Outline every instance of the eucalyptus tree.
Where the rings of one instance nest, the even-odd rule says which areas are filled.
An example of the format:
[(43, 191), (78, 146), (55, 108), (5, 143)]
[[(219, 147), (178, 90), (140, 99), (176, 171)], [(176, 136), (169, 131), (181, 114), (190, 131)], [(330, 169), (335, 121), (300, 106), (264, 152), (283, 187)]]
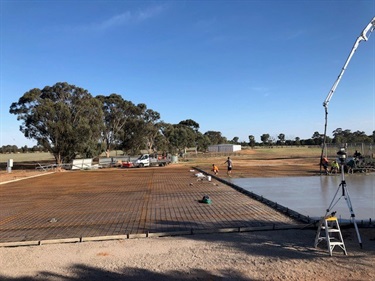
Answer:
[(207, 150), (209, 145), (210, 145), (210, 140), (208, 136), (201, 133), (202, 132), (197, 132), (196, 141), (197, 150), (200, 151), (205, 151)]
[(166, 140), (168, 151), (172, 153), (182, 152), (186, 147), (191, 147), (196, 146), (196, 137), (197, 133), (191, 127), (184, 124), (180, 122), (179, 124), (174, 124), (162, 123), (162, 126), (160, 128), (162, 134)]
[(208, 131), (203, 134), (208, 137), (210, 141), (210, 144), (213, 145), (227, 143), (227, 139), (226, 138), (222, 136), (221, 132), (215, 131)]
[(163, 134), (161, 130), (162, 126), (161, 124), (164, 122), (160, 122), (160, 127), (159, 131), (154, 140), (154, 149), (159, 152), (162, 152), (164, 156), (165, 155), (169, 152), (170, 152), (169, 146), (169, 142), (168, 141)]
[(333, 143), (339, 144), (344, 143), (346, 142), (345, 138), (345, 134), (342, 128), (338, 128), (336, 129), (332, 132), (333, 136)]
[(249, 143), (250, 147), (254, 147), (255, 145), (256, 144), (254, 135), (250, 135), (248, 136), (249, 140)]
[(155, 143), (156, 139), (160, 133), (160, 125), (161, 127), (160, 115), (158, 112), (151, 109), (146, 109), (146, 107), (141, 116), (142, 116), (144, 123), (144, 135), (148, 151), (152, 154), (153, 150), (157, 150), (156, 146), (155, 148)]
[(180, 121), (179, 124), (179, 125), (183, 125), (189, 127), (195, 131), (196, 132), (198, 132), (200, 127), (200, 125), (195, 121), (191, 119), (187, 119), (187, 120)]
[(160, 128), (160, 131), (164, 137), (166, 146), (169, 152), (174, 153), (180, 152), (189, 147), (197, 147), (197, 149), (202, 151), (206, 150), (210, 142), (208, 137), (199, 132), (199, 124), (190, 119), (179, 122), (178, 124), (171, 124), (163, 122)]
[(284, 144), (285, 142), (285, 134), (281, 133), (278, 135), (278, 138), (281, 144)]
[(238, 138), (237, 136), (233, 138), (231, 142), (234, 144), (238, 144), (239, 138), (239, 136)]
[(131, 102), (123, 99), (120, 95), (114, 93), (108, 96), (98, 95), (96, 98), (101, 101), (102, 105), (102, 109), (104, 114), (103, 121), (104, 119), (103, 136), (107, 152), (108, 151), (112, 150), (114, 146), (121, 143), (121, 139), (123, 135), (124, 128), (126, 124), (132, 117), (136, 116), (138, 111), (135, 105)]
[(351, 130), (347, 129), (343, 130), (342, 128), (338, 128), (332, 132), (333, 136), (334, 136), (333, 141), (334, 143), (339, 144), (351, 142), (353, 142), (353, 135), (351, 132)]
[(138, 154), (141, 150), (145, 148), (144, 138), (144, 134), (143, 130), (144, 126), (144, 122), (138, 117), (133, 117), (128, 119), (122, 133), (121, 143), (120, 145), (122, 150), (133, 155)]
[(155, 141), (159, 136), (161, 123), (160, 118), (160, 114), (152, 109), (148, 109), (145, 104), (142, 103), (137, 105), (133, 110), (133, 115), (127, 121), (122, 131), (122, 142), (121, 146), (124, 151), (129, 151), (132, 153), (139, 153), (139, 151), (143, 149), (147, 149), (151, 153), (155, 148)]
[(205, 142), (203, 137), (202, 139), (202, 133), (199, 132), (200, 124), (195, 121), (191, 119), (188, 119), (181, 121), (176, 125), (177, 127), (184, 126), (187, 133), (187, 137), (185, 140), (185, 147), (197, 147), (197, 150), (199, 146), (203, 148), (206, 146), (204, 142)]
[(37, 88), (31, 89), (10, 106), (10, 113), (17, 115), (17, 120), (23, 120), (19, 130), (24, 134), (26, 138), (33, 139), (41, 146), (53, 155), (57, 164), (65, 163), (69, 162), (79, 154), (85, 157), (92, 157), (97, 155), (101, 151), (98, 145), (103, 125), (102, 118), (103, 114), (100, 101), (96, 99), (85, 89), (71, 85), (65, 82), (59, 82), (52, 86), (47, 86), (42, 89)]
[(262, 134), (260, 138), (262, 139), (260, 140), (264, 143), (262, 144), (266, 144), (269, 143), (270, 137), (270, 135), (268, 134)]
[(185, 148), (192, 147), (196, 147), (197, 133), (192, 127), (180, 124), (178, 124), (174, 126), (174, 135), (173, 133), (174, 139), (175, 147), (177, 147), (179, 151), (183, 151)]
[(324, 135), (319, 133), (318, 131), (315, 131), (312, 136), (311, 138), (313, 142), (313, 144), (314, 144), (318, 145), (323, 144), (324, 140)]
[(160, 125), (160, 132), (163, 139), (163, 144), (161, 150), (172, 153), (176, 153), (176, 147), (174, 143), (174, 141), (172, 137), (174, 133), (174, 125), (169, 123), (163, 122), (161, 122)]

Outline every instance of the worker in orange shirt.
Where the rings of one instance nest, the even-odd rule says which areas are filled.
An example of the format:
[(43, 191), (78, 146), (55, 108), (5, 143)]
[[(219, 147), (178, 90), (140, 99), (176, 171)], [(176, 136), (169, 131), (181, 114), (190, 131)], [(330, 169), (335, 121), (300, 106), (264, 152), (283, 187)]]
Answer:
[(212, 171), (213, 171), (215, 175), (217, 175), (219, 171), (218, 167), (214, 164), (212, 164)]

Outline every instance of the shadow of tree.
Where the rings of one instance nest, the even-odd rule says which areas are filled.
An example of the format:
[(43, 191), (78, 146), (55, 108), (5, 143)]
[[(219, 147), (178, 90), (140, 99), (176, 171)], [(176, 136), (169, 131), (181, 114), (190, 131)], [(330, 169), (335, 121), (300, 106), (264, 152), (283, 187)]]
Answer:
[(154, 272), (149, 270), (129, 267), (123, 268), (120, 272), (108, 271), (106, 270), (88, 266), (81, 264), (75, 264), (69, 270), (73, 273), (68, 276), (61, 275), (48, 271), (39, 272), (37, 276), (33, 277), (16, 277), (16, 278), (0, 276), (0, 280), (7, 281), (46, 281), (55, 280), (76, 281), (80, 280), (101, 281), (115, 281), (120, 280), (133, 281), (150, 280), (167, 281), (182, 280), (180, 281), (189, 280), (226, 280), (249, 281), (255, 281), (257, 280), (245, 277), (239, 272), (231, 270), (224, 270), (217, 274), (213, 274), (205, 270), (198, 269), (192, 270), (188, 272), (184, 271), (177, 271), (173, 270), (164, 273)]

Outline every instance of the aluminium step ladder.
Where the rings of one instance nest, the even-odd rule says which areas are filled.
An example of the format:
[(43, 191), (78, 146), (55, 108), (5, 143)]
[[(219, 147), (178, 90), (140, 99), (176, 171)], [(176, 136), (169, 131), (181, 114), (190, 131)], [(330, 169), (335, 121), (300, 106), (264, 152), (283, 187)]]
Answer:
[(315, 249), (321, 241), (326, 241), (330, 256), (332, 256), (333, 249), (337, 246), (340, 247), (344, 254), (347, 255), (347, 253), (345, 245), (342, 236), (340, 228), (337, 217), (333, 216), (327, 216), (322, 219), (319, 223), (319, 225), (315, 240)]

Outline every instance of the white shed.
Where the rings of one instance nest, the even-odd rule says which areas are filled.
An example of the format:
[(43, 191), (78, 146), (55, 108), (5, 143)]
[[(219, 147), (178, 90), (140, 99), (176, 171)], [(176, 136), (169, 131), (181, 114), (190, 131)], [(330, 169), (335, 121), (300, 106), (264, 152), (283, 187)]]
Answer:
[(219, 145), (214, 145), (208, 146), (208, 151), (211, 152), (231, 152), (240, 151), (241, 149), (241, 145), (227, 144), (217, 144)]

